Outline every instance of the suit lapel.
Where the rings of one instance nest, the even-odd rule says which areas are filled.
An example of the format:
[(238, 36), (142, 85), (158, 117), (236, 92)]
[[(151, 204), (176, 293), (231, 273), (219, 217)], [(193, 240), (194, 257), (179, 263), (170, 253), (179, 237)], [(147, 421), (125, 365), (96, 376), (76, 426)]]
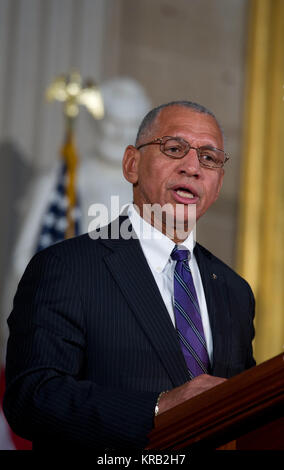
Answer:
[[(179, 386), (189, 379), (187, 368), (174, 328), (154, 278), (142, 251), (139, 241), (133, 238), (127, 239), (116, 239), (107, 236), (99, 241), (111, 250), (105, 258), (105, 263), (119, 286), (138, 322), (158, 355), (170, 378), (174, 387)], [(218, 376), (226, 376), (229, 362), (231, 335), (231, 320), (228, 293), (221, 266), (215, 261), (213, 255), (197, 243), (194, 252), (197, 260), (204, 288), (213, 341), (213, 355), (212, 374)], [(107, 230), (109, 236), (110, 232), (110, 226)]]
[(141, 249), (139, 241), (134, 239), (126, 240), (114, 240), (109, 239), (100, 241), (113, 251), (105, 257), (105, 263), (119, 286), (139, 324), (155, 349), (171, 380), (174, 387), (180, 385), (189, 379), (188, 373), (185, 361), (180, 348), (176, 333), (151, 271)]
[(212, 374), (218, 376), (226, 376), (228, 367), (231, 337), (231, 319), (227, 287), (219, 264), (215, 262), (212, 254), (196, 243), (195, 254), (199, 268), (203, 284), (212, 334), (213, 342), (213, 355)]

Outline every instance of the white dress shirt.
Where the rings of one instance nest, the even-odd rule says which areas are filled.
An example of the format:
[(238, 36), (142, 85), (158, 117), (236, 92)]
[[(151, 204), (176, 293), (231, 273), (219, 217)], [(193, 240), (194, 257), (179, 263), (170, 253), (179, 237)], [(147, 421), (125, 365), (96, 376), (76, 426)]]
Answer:
[[(142, 218), (131, 203), (128, 209), (128, 215), (139, 240), (144, 254), (151, 270), (174, 326), (175, 326), (174, 303), (174, 273), (176, 261), (171, 259), (171, 253), (176, 243), (156, 229)], [(213, 343), (205, 296), (201, 278), (197, 262), (193, 252), (195, 241), (192, 232), (183, 243), (177, 246), (180, 248), (188, 249), (190, 253), (189, 259), (189, 263), (199, 303), (206, 344), (210, 361), (212, 364)]]

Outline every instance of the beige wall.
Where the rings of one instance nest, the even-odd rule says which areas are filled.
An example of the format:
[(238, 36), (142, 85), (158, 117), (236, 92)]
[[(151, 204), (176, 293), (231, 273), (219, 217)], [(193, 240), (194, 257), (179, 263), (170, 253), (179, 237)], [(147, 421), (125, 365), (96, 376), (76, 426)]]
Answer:
[(226, 176), (222, 193), (219, 200), (199, 223), (197, 234), (197, 239), (232, 266), (235, 265), (238, 200), (240, 188), (239, 173), (241, 156), (242, 130), (243, 96), (247, 33), (246, 28), (248, 1), (240, 0), (120, 0), (118, 11), (112, 18), (112, 28), (108, 33), (109, 40), (105, 54), (105, 74), (116, 73), (133, 76), (145, 86), (154, 105), (177, 99), (187, 99), (199, 102), (210, 108), (216, 115), (223, 127), (226, 139), (226, 147), (232, 158), (226, 168)]

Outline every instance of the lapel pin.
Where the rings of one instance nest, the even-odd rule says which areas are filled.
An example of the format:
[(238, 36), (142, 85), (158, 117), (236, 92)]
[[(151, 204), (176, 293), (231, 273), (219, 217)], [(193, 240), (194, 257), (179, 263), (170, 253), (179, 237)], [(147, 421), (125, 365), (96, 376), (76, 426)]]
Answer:
[(217, 275), (214, 273), (213, 272), (212, 277), (215, 281), (217, 279)]

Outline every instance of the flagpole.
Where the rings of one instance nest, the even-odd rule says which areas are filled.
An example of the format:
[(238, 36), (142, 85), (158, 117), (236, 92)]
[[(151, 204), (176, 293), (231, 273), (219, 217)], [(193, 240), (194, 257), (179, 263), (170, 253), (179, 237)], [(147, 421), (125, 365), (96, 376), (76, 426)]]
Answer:
[(55, 79), (48, 88), (46, 92), (47, 101), (52, 101), (56, 100), (64, 103), (65, 131), (65, 139), (61, 151), (61, 155), (66, 171), (66, 195), (67, 201), (66, 216), (67, 224), (64, 238), (70, 238), (76, 236), (75, 223), (75, 211), (77, 200), (76, 186), (77, 180), (77, 174), (79, 159), (75, 143), (75, 133), (74, 131), (76, 119), (79, 113), (79, 105), (85, 106), (95, 119), (102, 119), (104, 115), (104, 107), (102, 97), (99, 88), (89, 79), (83, 87), (81, 77), (78, 72), (73, 72), (66, 76), (60, 76)]
[(63, 159), (66, 166), (66, 195), (68, 204), (67, 207), (67, 225), (65, 233), (65, 239), (70, 238), (75, 236), (75, 224), (74, 211), (76, 206), (76, 202), (77, 197), (76, 192), (76, 188), (77, 172), (79, 159), (76, 148), (75, 141), (74, 132), (75, 118), (69, 117), (71, 116), (66, 116), (66, 120), (65, 141), (61, 151), (61, 155)]

